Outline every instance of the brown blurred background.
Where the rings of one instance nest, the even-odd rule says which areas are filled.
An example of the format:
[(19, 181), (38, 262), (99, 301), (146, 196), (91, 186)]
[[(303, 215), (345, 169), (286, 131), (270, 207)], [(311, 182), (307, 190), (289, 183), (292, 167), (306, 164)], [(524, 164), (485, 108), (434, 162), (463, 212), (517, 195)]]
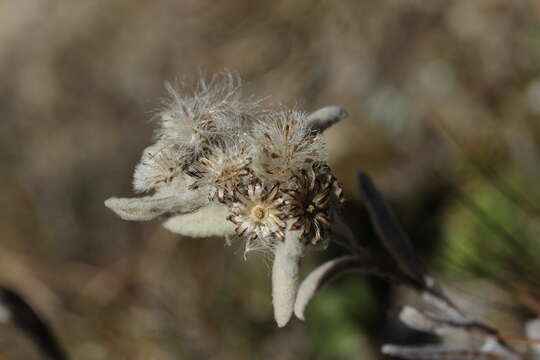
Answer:
[[(298, 105), (309, 112), (325, 105), (341, 105), (351, 116), (326, 133), (331, 161), (350, 201), (344, 214), (366, 244), (377, 246), (355, 187), (356, 170), (362, 168), (371, 174), (393, 206), (426, 262), (460, 302), (476, 315), (509, 333), (520, 335), (523, 321), (539, 314), (540, 250), (539, 238), (540, 186), (540, 2), (535, 0), (379, 0), (308, 1), (98, 0), (88, 1), (0, 0), (0, 282), (18, 290), (49, 320), (73, 359), (377, 359), (381, 341), (417, 341), (393, 320), (392, 308), (403, 301), (404, 293), (361, 275), (344, 278), (323, 290), (308, 309), (307, 322), (295, 321), (279, 331), (272, 320), (269, 261), (257, 254), (243, 261), (241, 246), (226, 247), (221, 239), (184, 239), (164, 231), (157, 222), (131, 223), (122, 221), (102, 205), (109, 196), (131, 196), (132, 170), (152, 137), (151, 116), (164, 92), (164, 82), (178, 79), (195, 80), (202, 71), (210, 74), (227, 69), (239, 72), (246, 81), (245, 93), (268, 97), (268, 102)], [(0, 359), (39, 359), (20, 332), (4, 324), (0, 328)], [(304, 264), (305, 271), (343, 251), (333, 245), (327, 252), (310, 255)]]

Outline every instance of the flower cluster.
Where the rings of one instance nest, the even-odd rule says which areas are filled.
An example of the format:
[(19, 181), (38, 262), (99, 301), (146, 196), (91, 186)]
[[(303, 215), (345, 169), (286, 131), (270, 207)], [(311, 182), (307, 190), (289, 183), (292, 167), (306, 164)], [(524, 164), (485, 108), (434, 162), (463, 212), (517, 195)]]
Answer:
[[(141, 161), (135, 169), (133, 186), (135, 191), (150, 194), (139, 198), (111, 198), (104, 203), (125, 220), (149, 220), (159, 216), (167, 229), (180, 234), (196, 237), (207, 236), (224, 236), (230, 239), (244, 239), (246, 252), (254, 250), (268, 250), (274, 252), (276, 259), (281, 254), (295, 264), (283, 274), (279, 274), (288, 263), (274, 270), (274, 280), (282, 277), (287, 289), (279, 290), (280, 284), (274, 284), (274, 302), (278, 324), (283, 325), (288, 321), (296, 293), (298, 261), (307, 247), (324, 248), (330, 238), (333, 223), (340, 205), (343, 201), (342, 190), (326, 162), (322, 130), (346, 115), (345, 111), (337, 107), (324, 108), (310, 115), (297, 110), (263, 108), (260, 101), (240, 97), (241, 82), (236, 75), (224, 74), (207, 81), (202, 81), (190, 92), (167, 86), (169, 95), (157, 117), (159, 122), (155, 143), (144, 150)], [(287, 307), (281, 315), (276, 308), (281, 306)], [(288, 293), (287, 297), (282, 296), (283, 291)]]

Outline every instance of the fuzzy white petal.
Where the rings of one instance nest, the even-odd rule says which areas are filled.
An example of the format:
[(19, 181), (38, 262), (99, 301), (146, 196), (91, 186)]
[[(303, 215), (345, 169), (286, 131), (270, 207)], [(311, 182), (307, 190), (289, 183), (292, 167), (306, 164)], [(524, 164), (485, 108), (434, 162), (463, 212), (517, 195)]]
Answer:
[(275, 319), (279, 327), (285, 326), (292, 316), (299, 283), (299, 263), (304, 251), (304, 247), (300, 241), (301, 231), (286, 231), (284, 242), (279, 242), (275, 248), (272, 276), (272, 280), (273, 302)]
[(324, 131), (328, 128), (342, 119), (347, 117), (348, 115), (347, 111), (341, 107), (335, 106), (327, 106), (316, 111), (310, 114), (307, 119), (312, 130), (320, 132)]
[(229, 214), (229, 210), (225, 205), (212, 203), (194, 212), (190, 213), (173, 216), (163, 222), (163, 226), (168, 230), (185, 236), (196, 237), (225, 236), (234, 234), (234, 225), (225, 219)]

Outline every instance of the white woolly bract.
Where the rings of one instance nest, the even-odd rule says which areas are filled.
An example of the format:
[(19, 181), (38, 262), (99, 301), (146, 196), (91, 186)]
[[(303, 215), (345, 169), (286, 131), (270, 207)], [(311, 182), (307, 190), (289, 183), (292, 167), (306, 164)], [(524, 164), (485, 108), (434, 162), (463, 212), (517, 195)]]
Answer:
[(285, 326), (292, 316), (299, 283), (299, 263), (304, 251), (304, 247), (300, 241), (301, 231), (287, 231), (285, 235), (284, 241), (276, 244), (274, 252), (274, 261), (272, 271), (272, 293), (275, 319), (279, 327)]
[(294, 110), (279, 110), (266, 115), (253, 126), (251, 139), (254, 165), (253, 169), (258, 177), (270, 181), (285, 182), (290, 181), (292, 175), (309, 168), (315, 163), (324, 161), (326, 157), (322, 140), (319, 135), (312, 133), (309, 127), (306, 113)]
[(163, 222), (163, 226), (169, 231), (186, 236), (193, 237), (228, 236), (234, 234), (234, 225), (225, 220), (229, 212), (226, 206), (218, 203), (212, 203), (191, 213), (177, 215), (169, 218)]
[(105, 201), (105, 206), (111, 209), (124, 220), (139, 221), (144, 221), (151, 220), (161, 215), (168, 213), (184, 213), (191, 212), (200, 208), (208, 203), (207, 192), (206, 188), (194, 190), (188, 190), (184, 188), (180, 191), (177, 191), (180, 186), (176, 187), (172, 186), (160, 190), (155, 195), (135, 198), (110, 198)]
[(300, 285), (294, 307), (294, 312), (297, 318), (305, 321), (305, 309), (315, 294), (322, 285), (322, 281), (327, 274), (329, 270), (339, 265), (339, 264), (347, 262), (356, 257), (354, 256), (344, 256), (342, 257), (328, 261), (318, 267), (314, 270), (304, 279)]

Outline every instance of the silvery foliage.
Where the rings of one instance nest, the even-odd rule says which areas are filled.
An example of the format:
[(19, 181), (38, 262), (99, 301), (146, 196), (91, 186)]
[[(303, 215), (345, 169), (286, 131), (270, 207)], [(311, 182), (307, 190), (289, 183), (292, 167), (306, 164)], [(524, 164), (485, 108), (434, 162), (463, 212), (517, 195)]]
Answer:
[(310, 115), (298, 110), (279, 108), (264, 108), (259, 100), (241, 97), (241, 82), (235, 74), (225, 73), (208, 80), (201, 80), (193, 91), (167, 85), (168, 96), (157, 116), (158, 124), (154, 143), (145, 149), (134, 173), (133, 190), (145, 196), (130, 198), (109, 198), (104, 204), (125, 220), (146, 221), (158, 218), (166, 229), (179, 234), (192, 237), (224, 236), (229, 241), (239, 239), (245, 241), (245, 253), (252, 251), (271, 251), (275, 257), (272, 273), (274, 313), (278, 326), (285, 326), (292, 315), (299, 281), (299, 263), (306, 250), (312, 248), (325, 248), (330, 238), (340, 205), (343, 201), (342, 190), (327, 163), (322, 131), (348, 115), (343, 109), (334, 106), (321, 109)]

